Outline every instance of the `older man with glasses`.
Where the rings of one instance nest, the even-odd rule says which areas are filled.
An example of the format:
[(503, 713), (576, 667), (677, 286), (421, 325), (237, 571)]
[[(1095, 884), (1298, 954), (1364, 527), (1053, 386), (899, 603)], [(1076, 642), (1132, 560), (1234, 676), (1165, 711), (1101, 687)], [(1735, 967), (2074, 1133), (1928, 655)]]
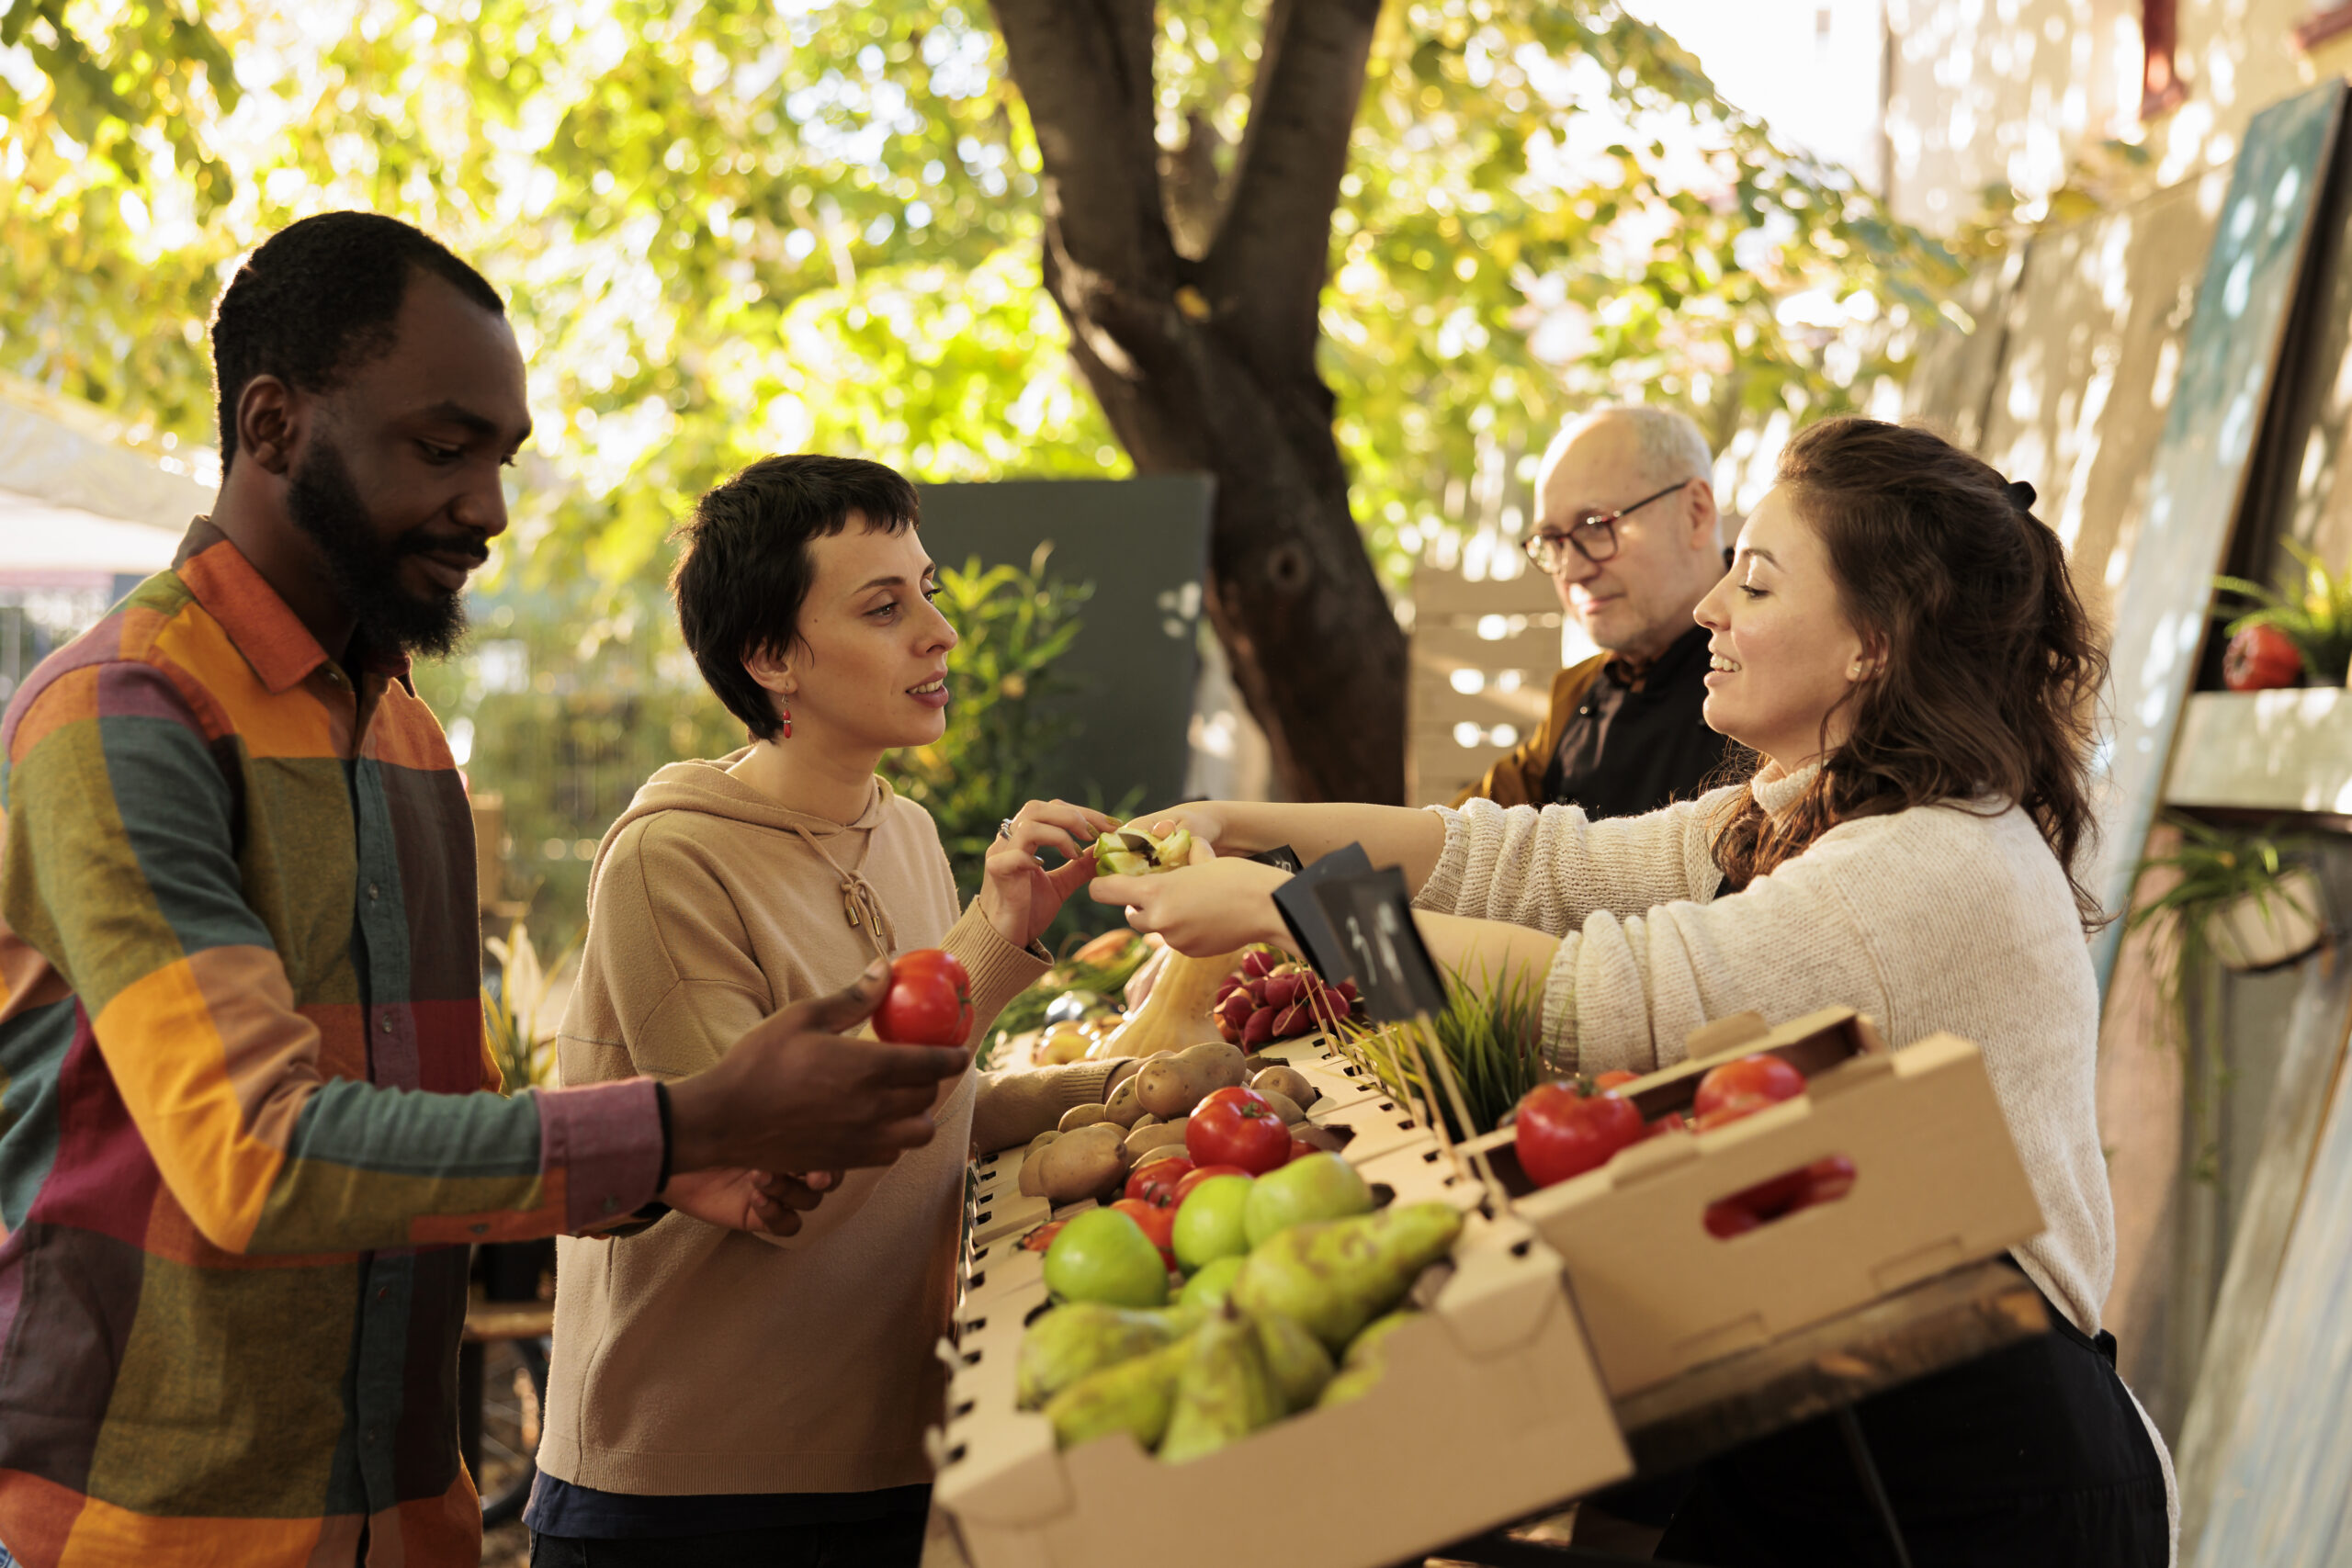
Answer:
[(1453, 803), (1483, 796), (1503, 805), (1575, 804), (1594, 818), (1639, 814), (1696, 794), (1723, 761), (1725, 740), (1702, 721), (1707, 633), (1692, 620), (1696, 605), (1724, 572), (1706, 438), (1680, 413), (1636, 405), (1597, 409), (1566, 425), (1546, 453), (1538, 479), (1538, 515), (1526, 547), (1533, 563), (1551, 575), (1564, 605), (1602, 651), (1557, 673), (1544, 725)]

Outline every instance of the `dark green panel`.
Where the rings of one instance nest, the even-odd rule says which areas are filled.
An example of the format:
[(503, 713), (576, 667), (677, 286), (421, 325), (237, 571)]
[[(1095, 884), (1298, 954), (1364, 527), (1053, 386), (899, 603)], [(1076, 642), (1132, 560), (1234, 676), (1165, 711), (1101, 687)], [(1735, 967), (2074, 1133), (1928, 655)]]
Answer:
[(923, 540), (942, 566), (960, 567), (969, 558), (1025, 568), (1041, 541), (1053, 541), (1048, 574), (1095, 585), (1079, 636), (1058, 669), (1080, 688), (1058, 699), (1080, 728), (1040, 771), (1045, 789), (1069, 798), (1085, 798), (1091, 789), (1108, 806), (1138, 790), (1145, 803), (1172, 802), (1182, 793), (1197, 662), (1196, 636), (1215, 483), (1207, 475), (1182, 475), (1110, 481), (1026, 480), (922, 486)]

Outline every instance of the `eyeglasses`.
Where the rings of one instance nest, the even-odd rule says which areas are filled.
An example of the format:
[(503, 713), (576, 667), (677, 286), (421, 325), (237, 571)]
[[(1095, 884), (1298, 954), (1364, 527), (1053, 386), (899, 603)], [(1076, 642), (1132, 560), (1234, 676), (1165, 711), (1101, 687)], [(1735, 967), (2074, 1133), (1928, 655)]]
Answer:
[(1694, 481), (1688, 478), (1615, 511), (1581, 515), (1566, 532), (1548, 530), (1534, 533), (1523, 543), (1526, 555), (1541, 570), (1556, 572), (1566, 560), (1565, 549), (1571, 547), (1589, 562), (1598, 565), (1612, 558), (1620, 547), (1614, 525), (1630, 513), (1686, 488)]

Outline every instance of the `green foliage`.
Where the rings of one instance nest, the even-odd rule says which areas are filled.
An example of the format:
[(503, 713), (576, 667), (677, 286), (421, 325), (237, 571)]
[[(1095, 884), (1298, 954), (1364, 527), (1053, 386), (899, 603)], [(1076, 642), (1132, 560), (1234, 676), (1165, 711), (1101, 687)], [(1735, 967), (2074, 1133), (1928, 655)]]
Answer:
[(1541, 1053), (1541, 980), (1521, 968), (1498, 980), (1482, 968), (1474, 983), (1453, 970), (1446, 971), (1447, 1008), (1432, 1021), (1437, 1040), (1468, 1111), (1471, 1126), (1464, 1128), (1442, 1081), (1431, 1083), (1435, 1064), (1425, 1065), (1401, 1027), (1341, 1024), (1341, 1049), (1374, 1074), (1389, 1095), (1424, 1106), (1436, 1105), (1453, 1139), (1472, 1138), (1494, 1130), (1532, 1088), (1559, 1075), (1551, 1070)]
[(2284, 543), (2302, 569), (2300, 585), (2290, 573), (2275, 590), (2237, 577), (2216, 577), (2216, 590), (2253, 600), (2259, 607), (2230, 620), (2225, 629), (2231, 637), (2252, 626), (2269, 626), (2284, 635), (2301, 652), (2307, 673), (2317, 684), (2343, 683), (2352, 667), (2352, 570), (2338, 576), (2313, 552), (2291, 539)]
[[(2243, 899), (2251, 899), (2267, 913), (2274, 900), (2314, 917), (2283, 883), (2299, 861), (2314, 848), (2307, 836), (2281, 833), (2275, 823), (2255, 832), (2235, 832), (2182, 814), (2166, 812), (2163, 824), (2179, 834), (2176, 847), (2143, 858), (2134, 872), (2134, 887), (2152, 874), (2164, 883), (2161, 892), (2135, 901), (2123, 925), (2126, 938), (2147, 930), (2161, 939), (2156, 953), (2158, 997), (2169, 1036), (2182, 1055), (2188, 1114), (2196, 1136), (2190, 1172), (2208, 1183), (2218, 1179), (2219, 1107), (2230, 1079), (2221, 1021), (2220, 967), (2208, 932), (2212, 919)], [(2204, 1003), (2201, 1031), (2192, 1031), (2192, 998), (2201, 994)], [(2192, 1033), (2202, 1034), (2204, 1068), (2199, 1071)]]

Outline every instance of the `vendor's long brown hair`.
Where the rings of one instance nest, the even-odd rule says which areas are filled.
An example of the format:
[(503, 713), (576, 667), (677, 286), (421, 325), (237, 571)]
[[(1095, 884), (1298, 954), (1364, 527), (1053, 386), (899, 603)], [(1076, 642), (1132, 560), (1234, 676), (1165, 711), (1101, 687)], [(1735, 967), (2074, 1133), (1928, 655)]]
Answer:
[(2031, 488), (2008, 484), (1990, 467), (1929, 433), (1859, 417), (1815, 423), (1789, 443), (1775, 476), (1794, 511), (1823, 536), (1846, 616), (1867, 641), (1883, 649), (1878, 672), (1849, 692), (1853, 728), (1799, 801), (1771, 818), (1744, 791), (1715, 825), (1713, 855), (1735, 891), (1801, 852), (1838, 822), (1938, 803), (2018, 804), (2030, 813), (2068, 874), (2086, 930), (2106, 919), (2075, 871), (2093, 828), (2087, 778), (2096, 695), (2107, 673), (2107, 655), (2071, 582), (2061, 541), (2030, 512)]

